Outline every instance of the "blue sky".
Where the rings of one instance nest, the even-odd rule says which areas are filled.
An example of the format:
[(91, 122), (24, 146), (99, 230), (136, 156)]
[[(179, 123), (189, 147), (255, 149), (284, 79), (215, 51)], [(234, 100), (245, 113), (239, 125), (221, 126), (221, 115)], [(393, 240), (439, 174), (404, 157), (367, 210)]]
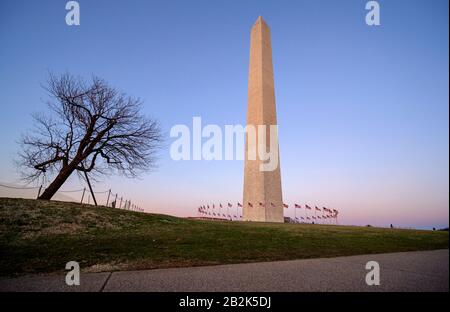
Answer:
[[(65, 1), (0, 1), (0, 100), (2, 111), (0, 118), (0, 182), (17, 182), (18, 176), (12, 162), (18, 148), (16, 141), (30, 125), (32, 112), (45, 110), (45, 94), (40, 85), (45, 82), (48, 71), (59, 73), (67, 71), (87, 78), (92, 74), (100, 76), (118, 88), (145, 101), (144, 112), (160, 121), (167, 136), (167, 146), (173, 141), (167, 135), (174, 124), (192, 124), (192, 116), (201, 116), (204, 124), (245, 124), (250, 28), (260, 14), (271, 27), (280, 146), (283, 193), (285, 201), (329, 206), (341, 210), (342, 222), (352, 224), (398, 225), (412, 227), (448, 226), (449, 188), (448, 52), (448, 0), (380, 1), (382, 26), (370, 27), (365, 24), (365, 0), (333, 1), (306, 0), (302, 1), (132, 1), (80, 0), (81, 25), (69, 27), (65, 23)], [(243, 161), (172, 161), (167, 148), (160, 152), (159, 168), (136, 181), (115, 177), (95, 186), (101, 190), (109, 188), (127, 195), (150, 211), (182, 215), (194, 215), (200, 203), (242, 201)], [(72, 179), (66, 189), (79, 188), (78, 180)]]

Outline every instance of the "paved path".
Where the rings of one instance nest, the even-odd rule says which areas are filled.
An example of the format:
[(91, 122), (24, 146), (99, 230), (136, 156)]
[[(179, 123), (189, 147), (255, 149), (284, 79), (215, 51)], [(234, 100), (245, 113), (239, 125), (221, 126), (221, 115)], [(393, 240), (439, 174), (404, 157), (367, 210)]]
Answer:
[[(413, 291), (449, 291), (449, 250), (443, 250), (397, 253), (330, 258), (241, 264), (200, 267), (98, 273), (91, 273), (81, 274), (81, 286), (65, 286), (65, 275), (30, 276), (13, 279), (0, 279), (0, 291), (188, 291), (220, 291), (224, 292), (259, 291)], [(380, 266), (381, 286), (367, 286), (365, 279), (367, 271), (364, 267), (368, 261), (377, 261)]]

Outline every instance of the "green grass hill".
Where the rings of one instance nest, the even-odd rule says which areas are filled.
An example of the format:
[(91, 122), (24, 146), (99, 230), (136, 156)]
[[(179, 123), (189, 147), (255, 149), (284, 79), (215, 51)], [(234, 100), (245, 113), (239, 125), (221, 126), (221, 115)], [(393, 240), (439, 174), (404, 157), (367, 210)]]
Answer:
[(107, 270), (125, 270), (267, 261), (340, 256), (349, 255), (448, 248), (449, 232), (375, 228), (346, 226), (258, 223), (197, 220), (181, 218), (164, 215), (140, 213), (105, 207), (54, 201), (43, 201), (23, 199), (0, 198), (0, 276), (7, 276), (34, 273), (44, 273), (64, 271), (67, 261), (78, 261), (83, 271), (87, 272)]

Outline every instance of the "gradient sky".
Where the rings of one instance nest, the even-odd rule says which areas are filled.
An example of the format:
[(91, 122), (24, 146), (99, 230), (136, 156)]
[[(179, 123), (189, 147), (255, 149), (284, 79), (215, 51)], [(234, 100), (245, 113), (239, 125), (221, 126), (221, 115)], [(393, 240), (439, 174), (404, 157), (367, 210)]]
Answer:
[[(279, 133), (283, 194), (284, 202), (326, 206), (340, 210), (340, 222), (347, 224), (418, 227), (448, 226), (449, 208), (449, 124), (448, 1), (380, 0), (382, 26), (370, 27), (365, 24), (365, 0), (333, 1), (266, 1), (260, 0), (230, 1), (132, 1), (80, 0), (82, 26), (70, 27), (65, 24), (65, 1), (0, 1), (0, 141), (0, 182), (20, 183), (13, 161), (18, 149), (16, 142), (24, 131), (32, 126), (30, 113), (45, 110), (45, 94), (39, 85), (46, 80), (47, 71), (61, 73), (65, 71), (88, 78), (92, 74), (100, 76), (116, 87), (145, 101), (145, 113), (158, 119), (164, 128), (167, 148), (161, 151), (158, 169), (135, 181), (116, 176), (96, 185), (97, 190), (111, 189), (133, 199), (148, 211), (186, 216), (195, 214), (199, 204), (242, 201), (243, 161), (171, 161), (168, 147), (172, 141), (167, 135), (174, 124), (192, 124), (192, 116), (201, 116), (204, 124), (245, 124), (250, 28), (260, 14), (271, 27)], [(75, 177), (63, 189), (78, 189), (81, 185)]]

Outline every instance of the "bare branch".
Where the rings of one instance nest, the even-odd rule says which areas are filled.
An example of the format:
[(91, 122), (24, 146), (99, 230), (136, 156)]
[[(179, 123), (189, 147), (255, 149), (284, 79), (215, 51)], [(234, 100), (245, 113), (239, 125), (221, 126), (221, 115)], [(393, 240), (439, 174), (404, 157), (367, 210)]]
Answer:
[(140, 100), (126, 95), (109, 86), (105, 81), (94, 76), (88, 85), (83, 79), (73, 77), (67, 73), (57, 77), (51, 73), (44, 89), (48, 92), (50, 98), (48, 105), (50, 111), (44, 115), (34, 115), (35, 128), (20, 141), (22, 147), (18, 162), (22, 169), (24, 179), (33, 180), (45, 175), (55, 175), (54, 180), (40, 198), (50, 199), (59, 188), (74, 171), (90, 173), (100, 176), (117, 173), (130, 177), (135, 177), (155, 166), (155, 152), (161, 147), (162, 139), (160, 127), (156, 121), (145, 117), (140, 113), (142, 104)]

